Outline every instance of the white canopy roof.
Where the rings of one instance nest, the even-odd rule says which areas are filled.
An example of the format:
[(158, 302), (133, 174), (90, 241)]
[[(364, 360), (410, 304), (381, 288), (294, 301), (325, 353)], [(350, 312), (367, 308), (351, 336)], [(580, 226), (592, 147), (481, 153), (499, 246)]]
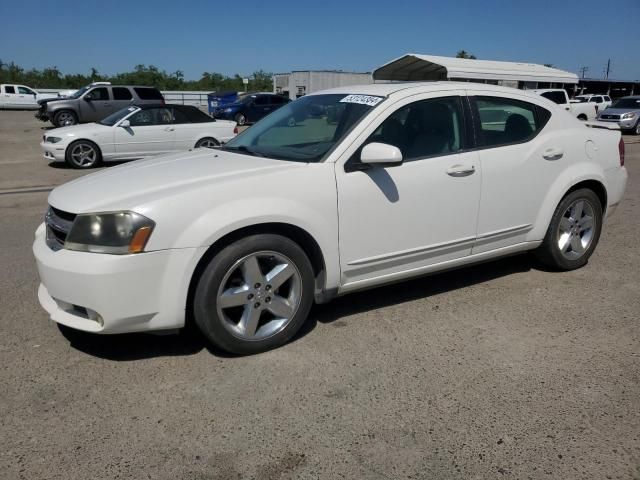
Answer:
[(537, 64), (513, 62), (480, 60), (436, 56), (408, 53), (380, 67), (373, 72), (374, 80), (418, 81), (423, 80), (471, 79), (567, 83), (575, 84), (579, 82), (577, 75), (569, 72)]

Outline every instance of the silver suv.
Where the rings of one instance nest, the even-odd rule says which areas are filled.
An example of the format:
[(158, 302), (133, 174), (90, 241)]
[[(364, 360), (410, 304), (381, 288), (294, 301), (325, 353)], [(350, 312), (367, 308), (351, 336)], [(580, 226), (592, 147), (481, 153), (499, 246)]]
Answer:
[(38, 101), (40, 107), (35, 117), (43, 121), (51, 121), (55, 126), (60, 127), (82, 123), (98, 121), (119, 110), (133, 104), (138, 105), (164, 103), (164, 99), (158, 88), (139, 86), (119, 86), (112, 85), (108, 82), (96, 82), (82, 88), (69, 97), (48, 99)]
[(621, 130), (635, 133), (636, 135), (640, 135), (640, 96), (627, 96), (615, 100), (611, 106), (600, 112), (597, 119), (604, 122), (614, 122), (618, 124)]

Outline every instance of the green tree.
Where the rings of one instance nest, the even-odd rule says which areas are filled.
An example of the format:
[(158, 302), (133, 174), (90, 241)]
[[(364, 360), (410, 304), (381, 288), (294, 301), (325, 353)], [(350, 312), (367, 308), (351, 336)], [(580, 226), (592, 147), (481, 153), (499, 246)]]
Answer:
[(476, 57), (468, 52), (464, 50), (461, 50), (457, 52), (455, 57), (457, 58), (470, 59), (476, 59)]

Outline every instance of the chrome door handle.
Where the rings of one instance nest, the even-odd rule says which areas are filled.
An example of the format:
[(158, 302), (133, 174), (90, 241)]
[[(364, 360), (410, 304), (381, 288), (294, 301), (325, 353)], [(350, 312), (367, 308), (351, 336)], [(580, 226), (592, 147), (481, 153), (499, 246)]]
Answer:
[(461, 177), (468, 176), (475, 173), (475, 166), (471, 165), (472, 166), (458, 165), (451, 166), (446, 172), (449, 176), (457, 177)]
[(544, 159), (549, 160), (557, 160), (563, 157), (564, 151), (560, 148), (549, 148), (544, 151), (542, 155)]

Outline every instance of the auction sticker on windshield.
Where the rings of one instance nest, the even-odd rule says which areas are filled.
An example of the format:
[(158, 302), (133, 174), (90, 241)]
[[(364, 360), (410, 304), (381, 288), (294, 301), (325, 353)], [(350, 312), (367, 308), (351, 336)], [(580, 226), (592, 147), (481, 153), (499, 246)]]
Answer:
[(382, 101), (384, 97), (364, 95), (352, 94), (347, 96), (340, 100), (341, 103), (352, 103), (368, 105), (373, 107)]

